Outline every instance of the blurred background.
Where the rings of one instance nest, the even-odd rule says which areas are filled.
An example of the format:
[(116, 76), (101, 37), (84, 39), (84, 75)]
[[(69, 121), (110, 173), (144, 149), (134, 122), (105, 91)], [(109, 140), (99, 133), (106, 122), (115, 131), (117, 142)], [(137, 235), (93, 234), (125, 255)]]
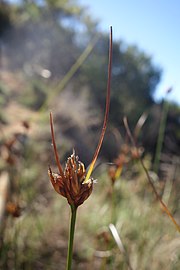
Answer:
[[(177, 33), (180, 21), (179, 10), (180, 5), (177, 1), (152, 3), (141, 1), (123, 1), (107, 3), (102, 1), (40, 0), (9, 1), (3, 0), (0, 5), (0, 164), (0, 269), (65, 269), (67, 247), (69, 208), (65, 199), (54, 192), (48, 178), (47, 171), (49, 164), (56, 171), (49, 124), (49, 112), (53, 111), (57, 146), (63, 167), (74, 148), (81, 161), (88, 167), (92, 159), (101, 131), (105, 106), (109, 40), (109, 25), (114, 27), (111, 102), (108, 126), (96, 169), (93, 173), (93, 178), (98, 180), (91, 197), (79, 209), (75, 240), (73, 265), (74, 269), (180, 269), (180, 240), (176, 229), (160, 207), (137, 159), (132, 145), (128, 140), (122, 118), (127, 116), (130, 127), (141, 152), (144, 161), (159, 194), (168, 206), (178, 223), (180, 223), (179, 195), (180, 191), (179, 165), (180, 161), (180, 92), (178, 47), (180, 39)], [(122, 240), (125, 252), (120, 251), (108, 225), (113, 222)], [(111, 172), (120, 168), (121, 172), (113, 179)]]

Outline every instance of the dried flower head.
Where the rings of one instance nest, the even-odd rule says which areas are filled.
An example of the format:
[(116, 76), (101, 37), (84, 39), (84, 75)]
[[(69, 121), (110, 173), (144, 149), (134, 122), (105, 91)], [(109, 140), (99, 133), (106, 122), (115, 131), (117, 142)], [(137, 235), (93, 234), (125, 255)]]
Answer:
[(60, 173), (52, 173), (50, 166), (48, 172), (52, 184), (54, 188), (58, 193), (67, 198), (69, 205), (77, 207), (80, 205), (89, 197), (92, 191), (93, 185), (93, 181), (91, 177), (92, 172), (95, 164), (103, 141), (106, 129), (108, 119), (110, 103), (111, 74), (112, 66), (112, 27), (110, 27), (110, 40), (109, 53), (108, 76), (107, 87), (106, 102), (106, 106), (103, 125), (100, 137), (94, 156), (87, 172), (87, 174), (83, 163), (79, 161), (78, 155), (77, 157), (74, 150), (73, 153), (67, 160), (64, 171), (61, 165), (57, 151), (54, 132), (53, 123), (53, 117), (51, 112), (50, 115), (50, 121), (52, 141), (53, 145), (56, 162), (59, 172)]
[(49, 168), (48, 173), (52, 184), (54, 188), (58, 193), (67, 198), (69, 204), (77, 207), (83, 203), (90, 195), (92, 191), (93, 185), (93, 180), (91, 177), (85, 184), (84, 182), (86, 174), (86, 171), (83, 163), (79, 161), (79, 157), (75, 155), (75, 151), (73, 151), (73, 153), (67, 160), (64, 171), (62, 175), (56, 173), (52, 173), (51, 168)]
[(18, 203), (10, 202), (11, 201), (7, 202), (6, 209), (7, 213), (11, 215), (16, 218), (21, 216), (21, 210), (22, 210)]
[(108, 172), (110, 179), (112, 183), (112, 185), (114, 185), (116, 180), (121, 176), (122, 171), (124, 164), (127, 164), (129, 160), (127, 156), (123, 153), (121, 153), (114, 161), (113, 165), (112, 165), (109, 167)]

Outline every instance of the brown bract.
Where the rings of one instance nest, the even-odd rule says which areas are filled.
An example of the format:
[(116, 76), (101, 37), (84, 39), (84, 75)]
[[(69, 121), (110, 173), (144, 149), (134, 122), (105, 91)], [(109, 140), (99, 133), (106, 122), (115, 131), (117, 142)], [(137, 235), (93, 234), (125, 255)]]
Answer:
[(88, 182), (84, 183), (86, 172), (84, 165), (81, 161), (80, 163), (78, 156), (75, 155), (75, 151), (73, 151), (73, 153), (67, 160), (63, 174), (63, 175), (57, 174), (59, 173), (53, 173), (49, 167), (48, 173), (52, 184), (54, 188), (58, 193), (67, 198), (69, 204), (77, 207), (83, 203), (90, 195), (92, 191), (93, 185), (93, 181), (91, 177)]

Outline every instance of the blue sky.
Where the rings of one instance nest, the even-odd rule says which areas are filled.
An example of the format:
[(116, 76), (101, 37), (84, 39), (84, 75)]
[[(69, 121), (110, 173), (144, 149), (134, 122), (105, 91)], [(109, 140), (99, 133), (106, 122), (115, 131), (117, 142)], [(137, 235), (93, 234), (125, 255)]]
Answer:
[(103, 0), (79, 0), (78, 3), (88, 7), (89, 12), (94, 19), (99, 19), (100, 23), (99, 27), (104, 31), (109, 31), (109, 26), (112, 25), (115, 40), (122, 39), (129, 44), (136, 44), (139, 48), (143, 50), (153, 57), (153, 62), (158, 66), (162, 67), (163, 71), (161, 82), (158, 86), (155, 97), (159, 100), (164, 97), (166, 89), (171, 86), (173, 87), (173, 91), (169, 94), (168, 99), (175, 101), (180, 105), (180, 36), (179, 32), (180, 26), (180, 1), (178, 0), (124, 0), (111, 0), (107, 1)]

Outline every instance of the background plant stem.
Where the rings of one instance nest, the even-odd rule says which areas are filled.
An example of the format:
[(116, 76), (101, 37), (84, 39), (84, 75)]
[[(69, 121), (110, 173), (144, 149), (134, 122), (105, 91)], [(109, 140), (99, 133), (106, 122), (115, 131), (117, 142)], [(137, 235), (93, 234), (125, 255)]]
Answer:
[(113, 184), (112, 186), (112, 190), (111, 205), (112, 209), (111, 210), (111, 223), (116, 224), (116, 198), (115, 189), (114, 185), (116, 184)]
[(163, 105), (161, 117), (159, 131), (157, 143), (155, 158), (154, 165), (154, 170), (157, 174), (158, 173), (160, 160), (162, 148), (164, 137), (165, 130), (166, 126), (167, 114), (168, 116), (169, 103), (164, 100)]
[(73, 205), (71, 205), (71, 217), (70, 230), (69, 235), (68, 248), (67, 263), (66, 270), (71, 270), (72, 260), (73, 249), (74, 235), (75, 229), (76, 217), (77, 207), (76, 207)]

